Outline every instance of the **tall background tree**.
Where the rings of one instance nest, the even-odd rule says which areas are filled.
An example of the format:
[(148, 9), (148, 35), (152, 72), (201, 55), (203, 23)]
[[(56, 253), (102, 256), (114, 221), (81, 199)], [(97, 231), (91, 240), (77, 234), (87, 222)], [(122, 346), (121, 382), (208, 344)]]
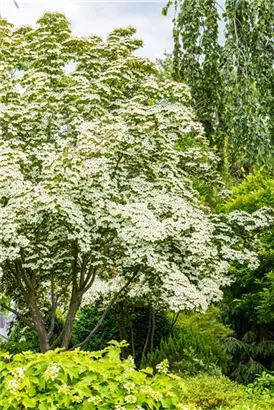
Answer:
[[(174, 52), (162, 64), (162, 76), (172, 77), (179, 81), (183, 81), (191, 86), (194, 107), (205, 128), (206, 134), (211, 146), (216, 148), (222, 158), (221, 167), (232, 185), (240, 181), (240, 185), (234, 188), (232, 196), (226, 204), (217, 205), (218, 209), (253, 211), (264, 206), (274, 208), (273, 186), (274, 130), (273, 114), (274, 104), (274, 68), (273, 64), (274, 52), (274, 9), (272, 1), (262, 0), (227, 0), (223, 3), (213, 0), (179, 0), (174, 3), (175, 7), (174, 28)], [(240, 382), (247, 383), (253, 380), (256, 374), (274, 369), (273, 346), (274, 341), (273, 308), (273, 229), (269, 228), (261, 243), (260, 267), (252, 272), (248, 269), (238, 267), (234, 271), (236, 282), (227, 290), (222, 306), (225, 322), (231, 326), (235, 334), (227, 340), (226, 349), (231, 353), (233, 358), (229, 375)], [(172, 2), (162, 11), (165, 15)], [(248, 178), (242, 182), (243, 176)]]
[[(178, 0), (174, 2), (175, 10), (173, 35), (174, 41), (173, 64), (173, 76), (176, 80), (184, 82), (191, 86), (193, 97), (193, 104), (204, 126), (211, 145), (217, 148), (223, 159), (223, 165), (235, 172), (243, 168), (244, 173), (254, 167), (263, 165), (273, 169), (274, 133), (272, 114), (274, 110), (274, 69), (273, 65), (274, 47), (274, 10), (273, 3), (268, 0), (228, 0), (221, 3), (215, 0)], [(162, 12), (167, 13), (168, 8), (173, 2), (169, 2)]]

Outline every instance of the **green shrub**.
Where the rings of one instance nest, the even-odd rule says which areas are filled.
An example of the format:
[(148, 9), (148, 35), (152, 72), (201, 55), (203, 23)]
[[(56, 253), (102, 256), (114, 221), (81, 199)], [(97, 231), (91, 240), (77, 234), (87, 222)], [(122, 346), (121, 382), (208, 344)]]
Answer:
[(248, 385), (247, 390), (259, 394), (263, 395), (267, 395), (273, 398), (274, 398), (274, 373), (270, 374), (270, 373), (263, 372), (261, 375), (256, 378), (252, 384)]
[(1, 410), (8, 410), (21, 409), (25, 408), (46, 410), (55, 409), (72, 409), (76, 408), (88, 410), (101, 409), (137, 409), (146, 408), (161, 409), (165, 408), (170, 409), (180, 408), (180, 393), (183, 388), (183, 381), (175, 376), (163, 374), (152, 375), (151, 369), (137, 371), (130, 359), (120, 360), (120, 352), (123, 345), (114, 342), (111, 346), (103, 350), (95, 352), (77, 351), (49, 351), (45, 354), (26, 352), (12, 357), (7, 354), (2, 356), (1, 363), (2, 376), (1, 381)]
[[(225, 323), (229, 324), (233, 330), (233, 337), (226, 339), (225, 350), (230, 353), (232, 357), (230, 368), (226, 374), (238, 382), (245, 384), (252, 383), (258, 374), (274, 370), (274, 343), (273, 336), (274, 314), (274, 228), (272, 224), (260, 239), (260, 266), (254, 271), (245, 266), (238, 266), (231, 269), (235, 279), (233, 284), (225, 290), (224, 298), (222, 302), (223, 319)], [(223, 206), (223, 210), (227, 212), (238, 210), (249, 212), (253, 212), (263, 207), (274, 208), (274, 178), (260, 171), (255, 174), (251, 174), (239, 185), (233, 189), (233, 194)]]
[(222, 370), (226, 370), (230, 356), (224, 352), (223, 345), (223, 340), (232, 332), (229, 328), (220, 323), (219, 318), (219, 310), (212, 305), (205, 314), (191, 313), (181, 313), (173, 330), (172, 335), (166, 340), (162, 340), (159, 347), (153, 353), (146, 356), (141, 363), (142, 366), (150, 366), (155, 368), (158, 363), (167, 358), (169, 362), (171, 371), (184, 376), (195, 376), (196, 374), (203, 373), (214, 375), (220, 374)]
[[(91, 329), (93, 329), (100, 318), (102, 312), (100, 312), (96, 306), (87, 305), (79, 309), (73, 327), (71, 342), (71, 346), (75, 345), (82, 342), (88, 335)], [(84, 350), (92, 351), (96, 350), (100, 350), (105, 348), (110, 340), (118, 340), (119, 334), (117, 327), (117, 323), (115, 315), (111, 311), (106, 317), (101, 326), (88, 343), (84, 346)]]
[[(104, 349), (110, 340), (126, 340), (128, 345), (123, 351), (124, 356), (132, 355), (137, 366), (139, 366), (150, 327), (151, 308), (139, 302), (127, 300), (122, 301), (124, 302), (117, 303), (107, 316), (98, 330), (87, 344), (82, 349), (90, 351)], [(75, 320), (72, 333), (71, 347), (83, 341), (100, 318), (102, 313), (96, 306), (86, 305), (80, 309)], [(147, 346), (147, 350), (158, 347), (162, 338), (166, 337), (171, 325), (170, 319), (165, 311), (155, 311), (155, 324), (153, 338), (153, 343), (151, 340), (151, 333)]]
[(5, 352), (9, 353), (13, 355), (16, 354), (24, 352), (22, 351), (33, 350), (33, 346), (32, 343), (23, 341), (22, 342), (4, 341), (5, 342), (0, 341), (0, 350), (1, 354), (5, 353)]
[(121, 349), (126, 344), (114, 342), (103, 351), (91, 352), (77, 350), (73, 351), (49, 351), (44, 354), (32, 352), (26, 352), (12, 356), (7, 353), (1, 356), (1, 410), (27, 409), (52, 410), (86, 409), (91, 410), (162, 410), (166, 409), (191, 410), (270, 410), (274, 404), (274, 400), (268, 395), (261, 395), (256, 390), (249, 391), (224, 377), (218, 377), (200, 376), (184, 380), (178, 376), (168, 372), (168, 364), (166, 360), (157, 367), (158, 373), (153, 376), (153, 371), (149, 368), (137, 371), (130, 357), (124, 360), (120, 359)]
[(219, 410), (223, 409), (244, 410), (269, 410), (274, 408), (274, 400), (269, 395), (264, 394), (263, 390), (259, 391), (252, 391), (248, 390), (243, 386), (231, 381), (227, 377), (223, 376), (219, 377), (201, 375), (196, 377), (185, 380), (185, 389), (182, 395), (182, 401), (186, 402), (198, 409), (207, 410)]
[(224, 211), (230, 212), (236, 210), (240, 210), (248, 212), (253, 212), (263, 207), (274, 207), (274, 178), (265, 173), (259, 170), (256, 174), (250, 174), (242, 183), (234, 188), (232, 197), (230, 197), (224, 207)]
[(246, 393), (244, 388), (232, 382), (224, 376), (218, 377), (213, 376), (211, 377), (201, 375), (186, 381), (186, 391), (183, 395), (184, 400), (204, 409), (216, 409), (221, 406), (228, 408), (233, 408), (239, 401), (243, 402), (246, 398)]

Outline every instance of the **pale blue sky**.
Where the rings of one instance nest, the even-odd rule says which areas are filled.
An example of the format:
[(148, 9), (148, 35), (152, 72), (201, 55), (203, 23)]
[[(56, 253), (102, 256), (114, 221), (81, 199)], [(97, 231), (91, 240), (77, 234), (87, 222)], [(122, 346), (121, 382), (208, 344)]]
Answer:
[(1, 8), (1, 15), (17, 26), (25, 24), (34, 24), (39, 16), (45, 11), (63, 11), (71, 21), (74, 35), (82, 35), (94, 33), (105, 37), (114, 27), (123, 27), (128, 25), (132, 25), (137, 28), (137, 35), (144, 40), (144, 48), (137, 53), (152, 58), (163, 56), (164, 50), (172, 51), (172, 22), (173, 14), (171, 11), (168, 17), (162, 16), (161, 11), (167, 1), (153, 0), (108, 0), (86, 0), (82, 1), (78, 0), (53, 0), (34, 0), (24, 1), (16, 0), (19, 5), (19, 10), (14, 5), (13, 0), (0, 0)]

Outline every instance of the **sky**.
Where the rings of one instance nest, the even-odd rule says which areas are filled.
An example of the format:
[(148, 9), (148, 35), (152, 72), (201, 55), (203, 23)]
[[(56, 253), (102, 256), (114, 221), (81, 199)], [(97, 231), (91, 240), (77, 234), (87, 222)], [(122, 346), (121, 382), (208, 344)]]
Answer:
[(112, 29), (118, 27), (125, 27), (129, 25), (136, 27), (137, 31), (137, 36), (144, 41), (144, 47), (136, 53), (154, 59), (163, 56), (165, 49), (168, 53), (172, 51), (172, 22), (173, 14), (172, 9), (167, 17), (162, 16), (161, 11), (168, 1), (164, 0), (81, 0), (34, 0), (24, 1), (16, 0), (20, 8), (16, 8), (12, 0), (0, 0), (1, 12), (1, 16), (6, 18), (16, 26), (27, 24), (34, 25), (39, 17), (46, 11), (60, 11), (64, 12), (71, 22), (74, 35), (98, 34), (105, 38)]

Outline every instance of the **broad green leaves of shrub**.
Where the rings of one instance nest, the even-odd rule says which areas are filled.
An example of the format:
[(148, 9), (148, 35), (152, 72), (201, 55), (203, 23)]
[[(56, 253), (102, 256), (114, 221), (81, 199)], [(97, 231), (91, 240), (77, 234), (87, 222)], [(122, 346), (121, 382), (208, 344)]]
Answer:
[(239, 210), (249, 212), (253, 212), (263, 207), (267, 207), (274, 208), (274, 178), (268, 175), (262, 171), (259, 171), (255, 174), (251, 174), (239, 185), (233, 189), (233, 195), (230, 200), (226, 204), (224, 209), (228, 212)]
[(151, 369), (137, 371), (130, 359), (122, 361), (119, 357), (121, 345), (115, 343), (105, 349), (97, 352), (71, 351), (64, 352), (58, 351), (49, 351), (45, 354), (26, 352), (14, 356), (4, 355), (1, 361), (2, 372), (1, 387), (2, 394), (1, 399), (1, 410), (10, 410), (24, 408), (47, 410), (60, 409), (70, 409), (75, 408), (88, 410), (101, 409), (132, 409), (139, 410), (143, 408), (150, 409), (173, 409), (180, 408), (180, 393), (183, 388), (183, 381), (175, 376), (167, 374), (158, 374), (153, 377)]
[(168, 372), (168, 364), (166, 360), (157, 367), (158, 372), (155, 376), (150, 368), (137, 371), (131, 358), (124, 360), (120, 359), (121, 348), (126, 344), (113, 342), (106, 349), (95, 352), (76, 351), (49, 351), (45, 354), (30, 352), (26, 352), (12, 356), (7, 353), (2, 355), (1, 362), (1, 410), (25, 409), (52, 410), (58, 409), (65, 410), (72, 409), (99, 410), (148, 410), (152, 409), (211, 410), (217, 409), (246, 410), (269, 410), (274, 404), (274, 399), (267, 394), (261, 396), (252, 388), (248, 393), (243, 386), (239, 386), (225, 377), (216, 377), (200, 376), (184, 380), (178, 376)]

